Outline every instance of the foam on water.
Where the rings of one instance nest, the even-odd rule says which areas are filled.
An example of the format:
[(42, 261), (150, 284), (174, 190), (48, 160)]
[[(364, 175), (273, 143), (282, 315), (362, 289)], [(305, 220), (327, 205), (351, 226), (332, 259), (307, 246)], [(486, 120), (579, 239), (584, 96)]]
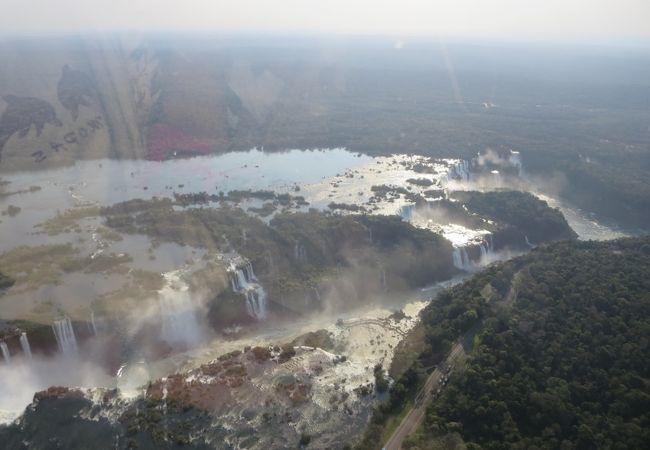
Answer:
[(187, 283), (183, 280), (181, 271), (171, 271), (163, 274), (165, 283), (158, 293), (159, 308), (162, 321), (161, 332), (161, 338), (165, 341), (171, 344), (184, 344), (189, 345), (198, 343), (201, 339), (203, 334), (197, 315), (199, 306), (191, 292)]

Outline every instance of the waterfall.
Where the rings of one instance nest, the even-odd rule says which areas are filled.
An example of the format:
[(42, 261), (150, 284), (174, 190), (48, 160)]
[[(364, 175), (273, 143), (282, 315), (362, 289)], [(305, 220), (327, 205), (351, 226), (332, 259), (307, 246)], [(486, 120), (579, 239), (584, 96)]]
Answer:
[(452, 255), (453, 259), (453, 264), (456, 268), (461, 269), (462, 269), (462, 261), (460, 253), (460, 249), (456, 248), (455, 248)]
[(387, 285), (386, 272), (384, 268), (382, 268), (381, 271), (381, 286), (384, 291), (387, 291)]
[(27, 336), (25, 332), (22, 332), (20, 338), (20, 342), (23, 353), (26, 357), (30, 359), (32, 358), (32, 354), (30, 345)]
[(522, 163), (519, 151), (510, 150), (510, 154), (508, 160), (509, 163), (518, 170), (518, 174), (521, 175), (522, 169)]
[(55, 320), (52, 327), (59, 349), (64, 355), (72, 355), (76, 354), (78, 350), (78, 346), (71, 320), (67, 316), (62, 319)]
[(252, 263), (249, 262), (244, 268), (247, 278), (248, 281), (251, 282), (257, 281), (257, 279), (253, 269)]
[(479, 246), (481, 253), (479, 263), (486, 264), (488, 255), (493, 252), (493, 240), (491, 234), (486, 234), (483, 240)]
[(97, 329), (96, 325), (94, 312), (91, 312), (91, 321), (90, 321), (93, 334), (96, 336), (97, 334)]
[(413, 204), (409, 204), (407, 205), (402, 205), (399, 209), (399, 215), (402, 219), (406, 221), (410, 221), (412, 219), (413, 211), (417, 205)]
[(3, 359), (6, 364), (11, 364), (11, 356), (7, 345), (4, 341), (0, 341), (0, 349), (2, 353)]
[(529, 240), (527, 236), (523, 236), (525, 237), (525, 241), (527, 245), (531, 248), (534, 248), (535, 247), (534, 244), (532, 244)]
[(297, 241), (295, 241), (294, 246), (294, 259), (297, 261), (305, 260), (306, 258), (306, 250), (304, 246)]
[[(465, 247), (455, 247), (452, 255), (454, 266), (460, 270), (471, 271), (477, 268), (477, 266), (488, 263), (488, 257), (493, 251), (493, 239), (490, 233), (484, 235), (482, 240), (478, 244), (478, 248), (480, 252), (480, 258), (476, 261), (472, 261)], [(469, 243), (473, 246), (477, 243)]]
[(461, 248), (461, 258), (463, 266), (464, 268), (465, 266), (466, 270), (471, 270), (473, 267), (472, 261), (471, 261), (465, 248)]
[(319, 304), (320, 302), (321, 304), (321, 296), (317, 286), (316, 288), (316, 286), (312, 288), (312, 289), (315, 295), (315, 297)]
[(90, 320), (86, 322), (86, 326), (89, 332), (90, 333), (95, 336), (97, 335), (97, 330), (95, 321), (94, 312), (91, 311)]
[(257, 319), (261, 319), (265, 318), (267, 313), (266, 308), (266, 292), (260, 287), (254, 288), (250, 287), (244, 292), (246, 299), (246, 309), (248, 314), (252, 317)]
[(242, 269), (240, 269), (235, 272), (236, 281), (236, 285), (237, 285), (239, 289), (243, 289), (248, 284), (248, 280), (246, 274), (246, 272)]
[(447, 180), (450, 181), (453, 179), (460, 179), (464, 181), (470, 181), (471, 171), (470, 162), (466, 160), (461, 160), (453, 166), (451, 168), (448, 172), (447, 176)]
[(168, 441), (169, 436), (168, 427), (168, 422), (167, 418), (168, 408), (167, 398), (168, 396), (167, 377), (161, 378), (162, 386), (162, 399), (163, 403), (162, 408), (162, 413), (164, 417), (163, 434), (164, 441)]
[(235, 261), (231, 261), (228, 270), (230, 277), (233, 292), (244, 295), (246, 302), (246, 309), (249, 316), (259, 320), (266, 318), (267, 314), (267, 295), (264, 289), (259, 283), (253, 269), (252, 263), (248, 262), (238, 267)]
[(161, 338), (169, 343), (180, 343), (189, 344), (198, 342), (203, 334), (197, 316), (198, 306), (195, 300), (191, 294), (188, 285), (181, 277), (179, 271), (164, 273), (165, 285), (159, 290), (159, 303), (162, 326), (161, 327)]
[(464, 247), (458, 247), (454, 249), (452, 256), (453, 256), (453, 263), (455, 267), (461, 270), (470, 271), (474, 268), (474, 264), (470, 259), (466, 250)]

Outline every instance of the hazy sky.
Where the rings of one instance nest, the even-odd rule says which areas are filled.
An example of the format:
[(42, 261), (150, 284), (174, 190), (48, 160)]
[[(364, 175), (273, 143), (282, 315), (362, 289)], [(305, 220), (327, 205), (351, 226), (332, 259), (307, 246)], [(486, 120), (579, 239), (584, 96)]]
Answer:
[(82, 31), (101, 29), (165, 30), (169, 29), (298, 31), (364, 33), (491, 36), (499, 37), (520, 36), (555, 39), (590, 36), (641, 37), (650, 38), (650, 0), (231, 0), (0, 0), (0, 30), (4, 32), (66, 31)]

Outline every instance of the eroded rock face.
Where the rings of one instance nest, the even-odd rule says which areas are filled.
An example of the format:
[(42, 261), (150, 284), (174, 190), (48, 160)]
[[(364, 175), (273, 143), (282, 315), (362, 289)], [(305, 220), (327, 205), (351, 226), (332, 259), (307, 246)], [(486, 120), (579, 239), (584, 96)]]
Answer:
[(83, 391), (79, 389), (72, 388), (59, 386), (53, 386), (46, 390), (35, 393), (34, 398), (34, 402), (37, 403), (43, 400), (60, 399), (81, 399), (85, 398)]
[[(406, 325), (405, 330), (414, 324), (413, 319), (387, 317), (380, 319), (343, 321), (327, 329), (305, 334), (289, 344), (251, 347), (233, 351), (195, 368), (158, 379), (136, 389), (135, 395), (115, 389), (79, 389), (54, 387), (38, 393), (19, 421), (8, 427), (0, 428), (0, 437), (10, 448), (37, 447), (53, 442), (68, 448), (106, 445), (112, 448), (225, 448), (280, 449), (297, 446), (302, 434), (310, 434), (312, 448), (339, 448), (356, 440), (369, 419), (369, 413), (377, 398), (374, 394), (372, 368), (377, 362), (388, 358), (403, 332), (398, 326)], [(322, 344), (327, 350), (306, 344)]]

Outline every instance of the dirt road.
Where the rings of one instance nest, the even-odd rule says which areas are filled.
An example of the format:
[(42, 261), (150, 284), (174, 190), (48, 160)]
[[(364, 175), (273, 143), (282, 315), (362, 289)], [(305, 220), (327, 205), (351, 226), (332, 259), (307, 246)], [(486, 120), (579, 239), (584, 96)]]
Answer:
[(447, 373), (447, 369), (453, 366), (460, 356), (464, 355), (463, 345), (459, 342), (453, 346), (451, 351), (446, 360), (435, 369), (428, 378), (423, 388), (416, 398), (416, 402), (413, 408), (403, 420), (383, 448), (386, 450), (400, 450), (403, 442), (410, 433), (414, 431), (423, 419), (427, 407), (430, 403), (441, 381)]

